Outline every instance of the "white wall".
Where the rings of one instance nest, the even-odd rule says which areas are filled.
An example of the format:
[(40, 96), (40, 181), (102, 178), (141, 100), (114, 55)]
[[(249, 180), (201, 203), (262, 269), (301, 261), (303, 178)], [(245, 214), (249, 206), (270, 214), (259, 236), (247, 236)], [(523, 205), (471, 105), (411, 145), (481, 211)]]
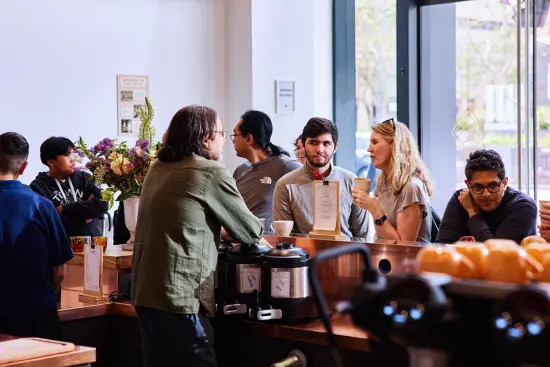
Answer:
[(87, 142), (93, 143), (106, 136), (115, 137), (117, 132), (116, 91), (116, 73), (141, 73), (150, 75), (152, 101), (156, 111), (155, 126), (162, 132), (177, 109), (187, 104), (196, 103), (214, 106), (224, 104), (216, 92), (217, 27), (214, 18), (216, 0), (95, 0), (85, 1), (63, 0), (2, 0), (0, 5), (0, 103), (2, 111), (0, 131), (16, 131), (24, 135), (31, 144), (31, 156), (29, 168), (22, 181), (28, 184), (43, 167), (39, 159), (39, 145), (49, 136), (62, 135), (76, 140), (81, 134)]
[[(81, 135), (90, 145), (106, 136), (116, 137), (116, 74), (150, 74), (151, 99), (156, 111), (155, 124), (160, 136), (177, 110), (188, 104), (203, 104), (216, 108), (229, 131), (233, 128), (242, 113), (249, 108), (261, 109), (272, 116), (275, 128), (273, 142), (291, 150), (291, 142), (301, 131), (307, 119), (315, 115), (331, 118), (331, 0), (86, 0), (1, 0), (0, 5), (0, 104), (2, 112), (0, 132), (16, 131), (24, 135), (31, 144), (30, 166), (22, 181), (28, 183), (44, 168), (39, 159), (39, 145), (49, 136), (62, 135), (75, 140)], [(291, 116), (275, 116), (275, 100), (274, 83), (277, 77), (296, 81), (296, 112)], [(224, 161), (231, 171), (242, 161), (234, 156), (232, 145), (228, 139)]]
[[(270, 115), (274, 125), (273, 143), (282, 146), (292, 153), (292, 143), (301, 132), (308, 119), (314, 116), (332, 118), (332, 27), (331, 22), (332, 0), (228, 0), (226, 5), (228, 20), (226, 27), (226, 91), (226, 122), (230, 130), (237, 123), (241, 114), (248, 108), (260, 109)], [(275, 83), (277, 79), (295, 81), (295, 113), (291, 115), (276, 115)], [(230, 171), (243, 161), (234, 155), (233, 145), (229, 141), (226, 147), (224, 160)], [(242, 62), (246, 67), (246, 73), (241, 66)]]

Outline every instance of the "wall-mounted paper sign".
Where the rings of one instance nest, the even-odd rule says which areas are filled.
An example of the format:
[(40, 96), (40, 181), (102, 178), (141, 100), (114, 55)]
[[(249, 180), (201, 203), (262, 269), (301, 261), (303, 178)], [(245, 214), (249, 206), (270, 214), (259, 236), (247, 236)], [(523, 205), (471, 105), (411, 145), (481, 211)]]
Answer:
[(118, 74), (117, 79), (117, 136), (136, 136), (138, 135), (141, 122), (140, 117), (140, 108), (145, 106), (145, 97), (149, 97), (149, 77), (145, 75), (122, 75)]
[(292, 114), (295, 110), (295, 82), (289, 81), (284, 81), (276, 80), (276, 114)]

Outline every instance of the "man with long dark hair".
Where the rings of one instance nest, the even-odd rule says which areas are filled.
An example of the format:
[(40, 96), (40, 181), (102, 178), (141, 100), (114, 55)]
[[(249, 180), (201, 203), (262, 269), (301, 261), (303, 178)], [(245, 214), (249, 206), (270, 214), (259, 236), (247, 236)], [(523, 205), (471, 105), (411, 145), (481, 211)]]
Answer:
[(270, 227), (272, 220), (272, 202), (274, 189), (277, 182), (285, 174), (301, 167), (300, 163), (290, 157), (289, 153), (271, 142), (273, 128), (271, 120), (268, 115), (260, 111), (249, 110), (242, 115), (240, 120), (233, 130), (231, 137), (237, 156), (245, 158), (246, 162), (237, 167), (233, 175), (236, 181), (239, 191), (243, 197), (248, 208), (259, 218), (264, 218), (266, 228)]
[(227, 135), (215, 111), (208, 107), (188, 106), (178, 111), (173, 118), (164, 137), (163, 147), (148, 173), (141, 192), (133, 260), (131, 291), (142, 332), (144, 351), (145, 366), (150, 367), (172, 366), (176, 362), (191, 366), (217, 366), (213, 344), (213, 332), (209, 318), (215, 315), (214, 284), (214, 272), (217, 262), (217, 249), (220, 243), (222, 225), (234, 240), (244, 244), (252, 244), (260, 241), (262, 230), (260, 222), (246, 206), (228, 170), (219, 163)]

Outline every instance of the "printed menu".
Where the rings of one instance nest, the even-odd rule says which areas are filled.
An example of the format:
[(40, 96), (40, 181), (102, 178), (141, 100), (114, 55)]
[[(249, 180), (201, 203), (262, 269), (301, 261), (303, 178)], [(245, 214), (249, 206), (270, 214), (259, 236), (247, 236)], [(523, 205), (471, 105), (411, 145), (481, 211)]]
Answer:
[(84, 248), (84, 292), (88, 294), (102, 296), (102, 278), (103, 256), (103, 249), (101, 246), (85, 245)]
[(339, 182), (319, 181), (313, 181), (314, 198), (314, 202), (313, 206), (314, 210), (314, 216), (313, 231), (340, 231), (339, 224), (340, 208), (339, 197), (340, 193), (339, 186)]

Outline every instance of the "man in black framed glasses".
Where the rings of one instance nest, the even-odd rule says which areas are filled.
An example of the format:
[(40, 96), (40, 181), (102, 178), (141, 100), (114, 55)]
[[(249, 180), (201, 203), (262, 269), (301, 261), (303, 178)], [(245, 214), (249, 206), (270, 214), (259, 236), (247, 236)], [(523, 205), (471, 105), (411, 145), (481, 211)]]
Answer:
[(519, 244), (525, 237), (536, 234), (537, 208), (535, 201), (530, 197), (522, 192), (509, 187), (503, 162), (499, 154), (493, 150), (477, 150), (470, 154), (465, 169), (466, 180), (465, 181), (467, 188), (458, 190), (454, 193), (447, 206), (444, 214), (436, 241), (440, 243), (453, 243), (457, 241), (471, 241), (482, 242), (492, 238), (507, 239), (514, 240)]

